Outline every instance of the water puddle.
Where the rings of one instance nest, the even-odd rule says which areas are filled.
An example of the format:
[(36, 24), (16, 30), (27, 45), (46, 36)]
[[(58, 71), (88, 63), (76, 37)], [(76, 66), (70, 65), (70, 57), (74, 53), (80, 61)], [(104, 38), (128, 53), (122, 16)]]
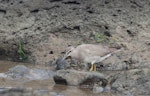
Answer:
[[(54, 84), (53, 78), (47, 79), (43, 79), (45, 80), (40, 79), (38, 80), (39, 79), (31, 80), (33, 79), (29, 80), (24, 80), (27, 78), (23, 79), (25, 78), (21, 79), (17, 79), (17, 76), (16, 78), (14, 77), (16, 79), (8, 78), (0, 78), (0, 86), (3, 87), (27, 87), (35, 89), (37, 88), (38, 89), (42, 88), (43, 89), (49, 89), (49, 86), (53, 86)], [(18, 62), (4, 61), (0, 61), (0, 72), (1, 74), (9, 72), (10, 69), (16, 70), (18, 69), (13, 69), (14, 67), (18, 65), (22, 65), (28, 68), (29, 70), (30, 68), (33, 69), (34, 67), (34, 70), (31, 70), (32, 74), (35, 73), (39, 74), (38, 73), (39, 71), (42, 72), (46, 70), (47, 70), (49, 69), (41, 65), (36, 65), (25, 63)], [(32, 76), (28, 77), (31, 78), (31, 77)], [(41, 69), (38, 69), (39, 68)]]
[[(56, 85), (53, 80), (53, 78), (42, 80), (32, 80), (28, 81), (12, 79), (2, 78), (0, 78), (0, 92), (7, 89), (8, 88), (22, 88), (34, 90), (40, 90), (41, 94), (45, 93), (46, 92), (53, 92), (58, 95), (53, 95), (56, 96), (99, 96), (99, 94), (94, 94), (91, 89), (75, 87), (75, 86)], [(49, 70), (47, 69), (50, 69), (46, 67), (41, 65), (37, 65), (22, 63), (7, 61), (0, 61), (0, 73), (2, 73), (6, 72), (11, 68), (18, 65), (24, 65), (28, 67), (26, 68), (40, 68)], [(100, 92), (101, 96), (109, 96), (108, 93), (101, 93)]]

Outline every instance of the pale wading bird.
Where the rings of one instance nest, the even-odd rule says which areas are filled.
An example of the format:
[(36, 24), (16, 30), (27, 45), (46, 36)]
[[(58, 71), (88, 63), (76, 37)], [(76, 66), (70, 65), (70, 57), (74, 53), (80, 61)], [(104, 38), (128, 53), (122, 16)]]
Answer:
[(76, 48), (71, 46), (67, 48), (67, 51), (63, 59), (65, 60), (66, 58), (70, 57), (80, 62), (84, 62), (85, 64), (90, 63), (91, 63), (91, 66), (90, 71), (96, 71), (96, 67), (95, 63), (101, 62), (102, 61), (109, 57), (114, 53), (120, 50), (117, 48), (110, 47), (102, 45), (90, 44), (83, 44), (76, 47)]

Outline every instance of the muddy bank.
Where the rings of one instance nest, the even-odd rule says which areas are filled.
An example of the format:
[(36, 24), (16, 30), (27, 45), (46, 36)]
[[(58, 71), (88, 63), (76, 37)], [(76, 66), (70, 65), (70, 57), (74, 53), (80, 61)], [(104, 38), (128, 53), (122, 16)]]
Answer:
[[(141, 58), (143, 59), (148, 59), (145, 57), (150, 55), (146, 54), (149, 49), (149, 39), (150, 37), (148, 33), (149, 31), (149, 5), (149, 1), (143, 0), (145, 1), (138, 0), (135, 2), (131, 0), (124, 1), (112, 0), (114, 1), (96, 0), (92, 1), (88, 0), (85, 1), (81, 0), (75, 1), (77, 0), (57, 0), (59, 1), (51, 0), (31, 0), (33, 1), (27, 0), (16, 0), (8, 1), (2, 0), (0, 3), (0, 22), (1, 20), (0, 27), (0, 55), (1, 59), (19, 61), (19, 54), (17, 53), (19, 44), (19, 42), (22, 42), (24, 47), (24, 52), (28, 57), (28, 61), (33, 63), (40, 64), (44, 64), (58, 57), (65, 49), (69, 45), (75, 46), (79, 44), (86, 43), (95, 43), (98, 41), (101, 43), (117, 45), (115, 43), (124, 44), (129, 50), (123, 55), (128, 56), (138, 52), (138, 54), (144, 54), (147, 55)], [(104, 34), (107, 38), (103, 41), (95, 39), (95, 34)], [(113, 40), (109, 38), (113, 34), (117, 39), (117, 41), (113, 41)], [(119, 29), (119, 33), (116, 31), (118, 27), (122, 25), (123, 29)]]
[[(54, 61), (64, 55), (65, 48), (70, 45), (76, 46), (80, 44), (87, 43), (105, 44), (109, 46), (122, 46), (124, 50), (114, 55), (113, 56), (97, 65), (97, 71), (101, 72), (107, 76), (108, 78), (115, 77), (111, 85), (113, 90), (117, 90), (114, 92), (118, 92), (128, 96), (145, 95), (150, 95), (149, 90), (150, 78), (149, 74), (150, 64), (149, 56), (150, 58), (150, 26), (149, 14), (150, 6), (149, 8), (150, 0), (125, 0), (127, 1), (112, 0), (49, 0), (0, 0), (0, 60), (23, 61), (37, 65), (40, 65), (50, 67), (50, 69), (54, 69), (56, 66)], [(83, 70), (82, 64), (72, 63), (67, 62), (67, 69)], [(110, 38), (115, 36), (115, 39)]]

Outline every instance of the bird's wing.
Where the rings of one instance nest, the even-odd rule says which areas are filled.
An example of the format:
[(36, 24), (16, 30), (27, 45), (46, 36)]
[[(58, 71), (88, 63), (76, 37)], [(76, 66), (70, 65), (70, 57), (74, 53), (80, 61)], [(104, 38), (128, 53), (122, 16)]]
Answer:
[(110, 53), (110, 51), (108, 47), (104, 46), (95, 45), (91, 45), (89, 46), (85, 46), (83, 51), (80, 52), (85, 52), (83, 53), (89, 56), (103, 56)]

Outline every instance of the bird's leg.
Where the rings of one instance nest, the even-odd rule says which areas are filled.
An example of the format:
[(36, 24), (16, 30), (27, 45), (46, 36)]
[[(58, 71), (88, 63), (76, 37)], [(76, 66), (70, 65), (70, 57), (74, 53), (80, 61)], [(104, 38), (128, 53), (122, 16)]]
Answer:
[(91, 67), (89, 71), (96, 71), (96, 64), (93, 64), (92, 62)]
[(93, 64), (93, 71), (96, 71), (96, 64)]
[(91, 64), (91, 67), (89, 71), (93, 71), (93, 64)]

